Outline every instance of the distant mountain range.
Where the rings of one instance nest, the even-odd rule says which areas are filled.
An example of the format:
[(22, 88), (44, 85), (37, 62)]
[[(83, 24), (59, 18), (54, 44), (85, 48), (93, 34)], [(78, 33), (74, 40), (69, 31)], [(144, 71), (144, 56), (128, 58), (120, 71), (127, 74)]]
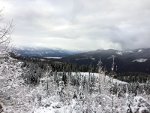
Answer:
[(76, 51), (70, 51), (61, 49), (57, 49), (39, 48), (15, 48), (13, 50), (15, 54), (15, 55), (27, 58), (34, 58), (32, 57), (41, 58), (45, 58), (49, 59), (54, 58), (59, 59), (59, 61), (65, 62), (78, 65), (79, 66), (88, 66), (93, 65), (91, 66), (97, 67), (97, 64), (99, 60), (101, 60), (103, 64), (103, 68), (104, 67), (109, 71), (111, 70), (112, 62), (112, 56), (115, 56), (115, 71), (119, 73), (126, 72), (138, 72), (149, 73), (150, 75), (150, 48), (145, 48), (130, 50), (125, 50), (123, 51), (111, 49), (105, 50), (98, 50), (86, 52)]
[(24, 47), (22, 48), (14, 48), (13, 51), (17, 56), (27, 57), (32, 58), (30, 57), (43, 58), (57, 58), (61, 57), (59, 58), (63, 57), (79, 53), (79, 51), (72, 51), (61, 49), (56, 49), (42, 48), (34, 48)]
[(122, 73), (123, 72), (137, 72), (150, 73), (150, 48), (141, 48), (143, 49), (127, 50), (122, 51), (110, 49), (108, 50), (99, 50), (86, 52), (69, 56), (62, 58), (63, 61), (79, 65), (90, 65), (97, 66), (98, 60), (99, 62), (100, 58), (103, 63), (103, 67), (110, 71), (111, 70), (112, 62), (112, 56), (115, 56), (115, 68), (116, 72)]

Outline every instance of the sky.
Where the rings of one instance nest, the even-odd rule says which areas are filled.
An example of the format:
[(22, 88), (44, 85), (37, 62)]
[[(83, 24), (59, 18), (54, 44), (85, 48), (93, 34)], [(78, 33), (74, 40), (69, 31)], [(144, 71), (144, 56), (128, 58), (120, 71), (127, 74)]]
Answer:
[(108, 49), (126, 49), (145, 48), (150, 47), (150, 0), (0, 0), (0, 9), (2, 9), (2, 14), (3, 20), (0, 20), (2, 24), (6, 23), (7, 24), (11, 21), (13, 21), (13, 26), (11, 36), (12, 42), (15, 46), (20, 47), (38, 47), (59, 48), (71, 50), (85, 50)]

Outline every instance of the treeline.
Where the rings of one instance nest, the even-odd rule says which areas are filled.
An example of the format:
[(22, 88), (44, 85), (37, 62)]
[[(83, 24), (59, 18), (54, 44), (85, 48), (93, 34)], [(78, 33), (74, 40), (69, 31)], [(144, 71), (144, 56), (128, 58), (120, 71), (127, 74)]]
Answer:
[(125, 81), (129, 83), (132, 83), (130, 82), (134, 83), (139, 82), (140, 83), (144, 83), (150, 81), (150, 74), (146, 73), (136, 72), (127, 72), (125, 73), (117, 73), (117, 77), (116, 75), (115, 78), (121, 80), (121, 81)]
[(38, 64), (41, 68), (46, 68), (45, 65), (48, 65), (52, 67), (53, 71), (57, 71), (55, 70), (59, 71), (72, 72), (90, 72), (88, 71), (93, 72), (97, 72), (97, 67), (94, 65), (79, 65), (71, 63), (65, 62), (60, 59), (53, 59), (41, 58), (43, 59), (36, 57), (28, 57), (18, 56), (13, 53), (10, 53), (10, 56), (14, 58), (22, 61), (22, 63), (23, 61), (25, 66), (27, 63), (34, 63)]
[[(15, 54), (11, 53), (10, 55), (14, 58), (21, 60), (23, 62), (24, 62), (22, 66), (23, 67), (27, 67), (32, 70), (34, 70), (35, 69), (31, 69), (35, 66), (36, 68), (41, 68), (39, 69), (43, 72), (46, 71), (48, 66), (51, 67), (53, 72), (57, 71), (58, 72), (98, 72), (98, 70), (97, 66), (93, 65), (83, 65), (73, 64), (61, 61), (60, 59), (46, 59), (36, 58), (32, 58), (17, 56)], [(144, 83), (150, 80), (150, 74), (146, 73), (138, 72), (117, 72), (117, 70), (116, 69), (114, 74), (113, 72), (114, 78), (121, 80), (122, 81), (124, 81), (130, 83), (138, 82), (143, 83)], [(110, 68), (109, 70), (105, 67), (103, 67), (103, 71), (105, 71), (106, 75), (112, 75), (111, 70), (110, 72)]]

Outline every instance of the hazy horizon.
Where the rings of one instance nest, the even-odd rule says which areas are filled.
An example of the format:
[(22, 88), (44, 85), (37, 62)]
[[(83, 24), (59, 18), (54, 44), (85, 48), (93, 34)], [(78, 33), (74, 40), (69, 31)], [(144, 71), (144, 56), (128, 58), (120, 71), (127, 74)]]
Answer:
[(72, 51), (85, 52), (91, 51), (104, 50), (112, 50), (125, 51), (139, 50), (146, 49), (150, 49), (150, 47), (141, 48), (127, 49), (118, 49), (110, 48), (104, 49), (106, 48), (101, 48), (97, 49), (99, 48), (95, 49), (89, 49), (91, 50), (87, 49), (88, 50), (84, 49), (85, 50), (77, 49), (71, 49), (67, 48), (69, 49), (61, 48), (59, 48), (55, 47), (57, 48), (53, 47), (48, 47), (34, 46), (17, 46), (19, 47), (15, 46), (12, 46), (12, 48), (20, 50), (18, 49), (34, 49), (38, 50), (43, 49), (47, 49), (52, 50), (50, 49), (55, 50), (61, 50)]

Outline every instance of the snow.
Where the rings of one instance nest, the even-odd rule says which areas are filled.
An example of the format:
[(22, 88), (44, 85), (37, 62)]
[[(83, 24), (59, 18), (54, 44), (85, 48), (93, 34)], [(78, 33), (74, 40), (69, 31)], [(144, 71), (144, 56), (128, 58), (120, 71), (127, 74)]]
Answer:
[(43, 58), (52, 59), (61, 59), (63, 57), (45, 57)]
[(142, 49), (139, 49), (138, 52), (142, 52)]
[(123, 55), (123, 52), (119, 51), (117, 51), (116, 54), (121, 55)]
[(141, 59), (136, 59), (131, 62), (137, 62), (142, 63), (147, 61), (149, 59), (139, 58)]
[[(150, 112), (149, 95), (143, 95), (145, 94), (134, 96), (129, 93), (122, 94), (121, 90), (121, 88), (128, 85), (128, 83), (111, 78), (113, 77), (108, 76), (103, 73), (75, 72), (71, 72), (70, 83), (72, 79), (79, 80), (80, 86), (76, 85), (71, 85), (69, 82), (65, 87), (60, 81), (58, 86), (54, 80), (54, 76), (50, 76), (49, 78), (45, 75), (39, 80), (43, 81), (39, 84), (34, 86), (27, 85), (22, 77), (22, 75), (24, 72), (23, 68), (21, 68), (22, 62), (21, 62), (11, 58), (7, 61), (3, 61), (0, 65), (0, 103), (3, 107), (4, 113), (113, 113), (111, 112), (118, 113), (127, 113), (127, 110), (138, 111), (138, 113), (142, 113), (145, 111)], [(116, 84), (118, 86), (119, 90), (117, 94), (114, 94), (109, 91), (113, 87), (115, 88)], [(95, 80), (95, 84), (91, 83), (93, 89), (92, 94), (88, 84), (91, 80)], [(86, 82), (85, 89), (81, 84)], [(63, 72), (58, 72), (57, 75), (61, 74)], [(72, 97), (76, 94), (76, 98)], [(100, 92), (98, 91), (100, 86)], [(67, 72), (67, 77), (69, 74)], [(118, 95), (123, 94), (120, 96)]]
[(91, 60), (95, 60), (96, 59), (92, 57)]
[(124, 52), (128, 53), (133, 53), (133, 51), (131, 50), (128, 50)]

